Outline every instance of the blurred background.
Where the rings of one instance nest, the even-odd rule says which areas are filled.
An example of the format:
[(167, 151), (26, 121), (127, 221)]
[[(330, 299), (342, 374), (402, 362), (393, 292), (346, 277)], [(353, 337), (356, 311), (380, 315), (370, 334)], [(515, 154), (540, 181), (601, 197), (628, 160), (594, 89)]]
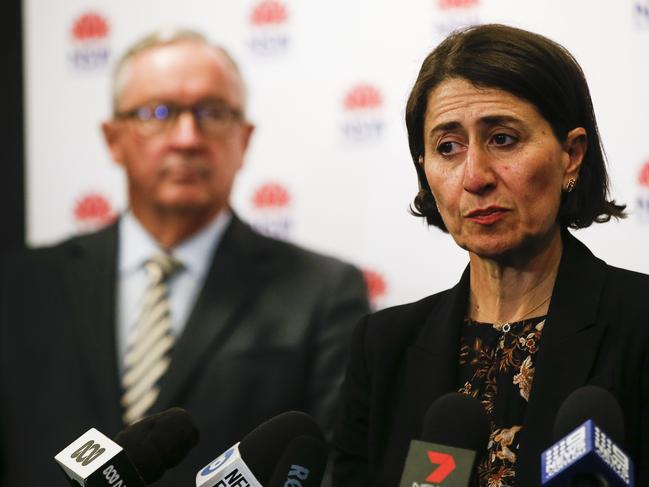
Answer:
[(575, 233), (598, 255), (614, 265), (649, 273), (649, 0), (534, 0), (331, 0), (324, 2), (301, 0), (185, 0), (178, 2), (111, 0), (25, 0), (7, 5), (3, 28), (5, 52), (2, 86), (5, 96), (1, 152), (4, 169), (0, 199), (8, 213), (1, 249), (51, 244), (71, 235), (96, 229), (114, 220), (126, 203), (122, 171), (113, 164), (101, 138), (99, 124), (110, 115), (110, 76), (113, 65), (126, 47), (150, 31), (167, 25), (194, 28), (228, 49), (237, 60), (247, 82), (249, 117), (258, 127), (245, 165), (235, 187), (232, 204), (241, 217), (259, 230), (354, 263), (364, 270), (375, 309), (414, 300), (454, 284), (469, 258), (453, 244), (450, 237), (407, 213), (418, 186), (408, 150), (404, 119), (405, 101), (425, 55), (453, 29), (470, 24), (500, 22), (538, 32), (564, 45), (577, 57), (588, 79), (609, 164), (612, 197), (627, 204), (631, 215), (627, 220), (595, 226)]

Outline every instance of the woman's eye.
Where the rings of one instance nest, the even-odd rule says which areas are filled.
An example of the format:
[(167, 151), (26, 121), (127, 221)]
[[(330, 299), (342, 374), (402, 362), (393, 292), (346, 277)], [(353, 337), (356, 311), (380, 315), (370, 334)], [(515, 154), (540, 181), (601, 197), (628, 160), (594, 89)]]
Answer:
[(492, 137), (492, 141), (494, 145), (499, 146), (507, 146), (512, 144), (516, 142), (516, 139), (512, 136), (505, 134), (497, 134)]
[(447, 141), (439, 144), (437, 148), (437, 152), (438, 152), (442, 155), (448, 156), (449, 155), (453, 155), (461, 151), (461, 145), (456, 142)]

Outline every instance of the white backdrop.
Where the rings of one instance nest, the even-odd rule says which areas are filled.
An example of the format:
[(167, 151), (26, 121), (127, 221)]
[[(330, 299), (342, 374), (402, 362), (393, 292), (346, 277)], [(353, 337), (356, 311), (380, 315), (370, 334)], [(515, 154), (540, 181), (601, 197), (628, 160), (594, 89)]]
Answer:
[(376, 308), (414, 300), (456, 283), (468, 257), (452, 243), (451, 238), (407, 213), (418, 186), (409, 155), (403, 117), (406, 98), (425, 55), (452, 29), (466, 24), (500, 22), (539, 32), (563, 44), (578, 58), (588, 78), (607, 154), (614, 198), (628, 204), (632, 216), (623, 222), (600, 225), (576, 233), (597, 254), (612, 264), (649, 273), (649, 0), (548, 0), (544, 1), (496, 0), (187, 0), (176, 3), (157, 0), (25, 0), (26, 157), (28, 244), (49, 244), (76, 233), (90, 230), (111, 221), (126, 205), (122, 171), (112, 163), (100, 135), (99, 123), (110, 114), (109, 76), (114, 62), (127, 46), (151, 30), (167, 25), (195, 28), (229, 49), (238, 61), (249, 86), (249, 113), (258, 130), (233, 194), (233, 206), (244, 219), (267, 232), (351, 262), (365, 270)]

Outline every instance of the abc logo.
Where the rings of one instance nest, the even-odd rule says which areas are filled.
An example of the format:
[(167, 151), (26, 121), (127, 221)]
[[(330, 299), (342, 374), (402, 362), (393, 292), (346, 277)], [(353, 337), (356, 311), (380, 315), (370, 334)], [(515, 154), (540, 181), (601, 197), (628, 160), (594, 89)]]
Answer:
[(209, 475), (215, 471), (219, 468), (232, 456), (235, 451), (235, 447), (232, 447), (211, 463), (206, 466), (201, 472), (201, 475), (205, 476)]
[(89, 440), (77, 450), (71, 454), (71, 458), (76, 460), (76, 461), (84, 466), (88, 465), (103, 453), (105, 452), (105, 448), (101, 447), (97, 442), (96, 444), (93, 440)]

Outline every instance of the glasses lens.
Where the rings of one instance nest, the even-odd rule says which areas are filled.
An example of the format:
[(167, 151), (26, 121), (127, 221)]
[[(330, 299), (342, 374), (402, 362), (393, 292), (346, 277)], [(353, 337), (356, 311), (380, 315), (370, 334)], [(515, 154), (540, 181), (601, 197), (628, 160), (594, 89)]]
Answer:
[(226, 105), (214, 104), (208, 104), (195, 107), (194, 112), (196, 121), (199, 125), (202, 132), (207, 135), (216, 136), (221, 135), (229, 129), (233, 122), (237, 117), (237, 112)]
[(141, 107), (136, 110), (134, 115), (133, 120), (138, 131), (145, 135), (152, 135), (165, 131), (170, 121), (174, 116), (174, 112), (173, 108), (163, 104), (156, 104), (154, 105), (146, 105)]

